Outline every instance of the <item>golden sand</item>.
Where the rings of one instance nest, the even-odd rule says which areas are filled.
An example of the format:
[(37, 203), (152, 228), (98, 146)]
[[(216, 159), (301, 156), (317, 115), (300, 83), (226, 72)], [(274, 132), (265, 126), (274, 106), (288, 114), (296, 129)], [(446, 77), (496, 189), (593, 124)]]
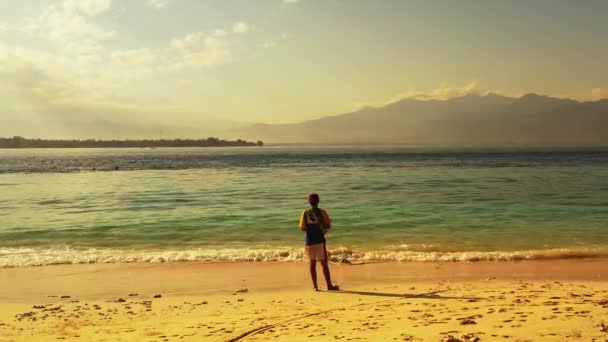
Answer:
[(46, 341), (69, 340), (94, 341), (240, 341), (259, 340), (292, 341), (608, 341), (608, 302), (607, 260), (554, 260), (546, 261), (463, 263), (397, 263), (362, 265), (332, 265), (333, 276), (343, 292), (312, 291), (306, 265), (301, 263), (231, 264), (181, 263), (171, 264), (73, 265), (7, 269), (0, 270), (0, 341)]

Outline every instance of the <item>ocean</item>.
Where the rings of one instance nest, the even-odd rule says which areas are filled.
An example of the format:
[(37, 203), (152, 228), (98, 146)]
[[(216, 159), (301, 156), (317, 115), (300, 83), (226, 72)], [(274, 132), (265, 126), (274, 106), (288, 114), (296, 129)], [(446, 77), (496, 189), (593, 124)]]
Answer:
[(73, 263), (93, 263), (199, 261), (303, 261), (304, 235), (297, 227), (299, 216), (307, 207), (306, 194), (317, 191), (321, 197), (320, 206), (329, 212), (334, 224), (327, 237), (332, 260), (344, 262), (519, 260), (525, 259), (608, 257), (608, 149), (525, 149), (465, 150), (394, 147), (267, 147), (257, 148), (57, 149), (0, 150), (0, 267), (13, 267)]

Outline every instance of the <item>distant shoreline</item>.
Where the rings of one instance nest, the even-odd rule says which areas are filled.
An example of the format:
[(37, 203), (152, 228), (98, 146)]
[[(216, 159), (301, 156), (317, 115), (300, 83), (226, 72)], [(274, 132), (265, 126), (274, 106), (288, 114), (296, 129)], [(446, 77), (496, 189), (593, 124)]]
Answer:
[(260, 147), (265, 145), (262, 141), (252, 142), (239, 139), (232, 141), (212, 137), (197, 140), (191, 139), (179, 139), (169, 140), (165, 139), (153, 140), (97, 140), (93, 139), (85, 140), (61, 140), (29, 139), (17, 136), (12, 138), (0, 138), (0, 149), (21, 149), (44, 148), (169, 148), (192, 147)]

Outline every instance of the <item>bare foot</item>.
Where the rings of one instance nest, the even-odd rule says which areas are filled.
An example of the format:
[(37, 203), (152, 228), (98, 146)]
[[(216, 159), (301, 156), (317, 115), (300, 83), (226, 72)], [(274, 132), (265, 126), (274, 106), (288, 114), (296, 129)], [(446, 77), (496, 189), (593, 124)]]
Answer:
[(328, 291), (339, 291), (340, 289), (338, 285), (328, 285)]

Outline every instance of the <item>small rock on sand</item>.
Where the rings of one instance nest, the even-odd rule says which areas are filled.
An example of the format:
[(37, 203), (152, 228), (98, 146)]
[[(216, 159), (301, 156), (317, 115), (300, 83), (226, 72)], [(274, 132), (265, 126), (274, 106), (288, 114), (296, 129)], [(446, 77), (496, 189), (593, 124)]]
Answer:
[(445, 336), (442, 340), (442, 342), (480, 342), (481, 340), (480, 338), (475, 336), (472, 334), (464, 334), (459, 338), (449, 335)]
[(160, 298), (163, 296), (161, 294), (157, 294), (152, 297), (154, 298)]
[(246, 288), (243, 288), (236, 290), (235, 293), (247, 293), (249, 290)]
[(474, 342), (478, 342), (482, 340), (480, 338), (473, 335), (474, 334), (468, 333), (470, 334), (465, 334), (461, 336), (461, 338), (463, 341)]
[(474, 320), (470, 319), (465, 319), (460, 322), (460, 325), (470, 325), (477, 324)]
[(117, 298), (115, 302), (121, 303), (126, 302), (126, 300), (122, 298)]

